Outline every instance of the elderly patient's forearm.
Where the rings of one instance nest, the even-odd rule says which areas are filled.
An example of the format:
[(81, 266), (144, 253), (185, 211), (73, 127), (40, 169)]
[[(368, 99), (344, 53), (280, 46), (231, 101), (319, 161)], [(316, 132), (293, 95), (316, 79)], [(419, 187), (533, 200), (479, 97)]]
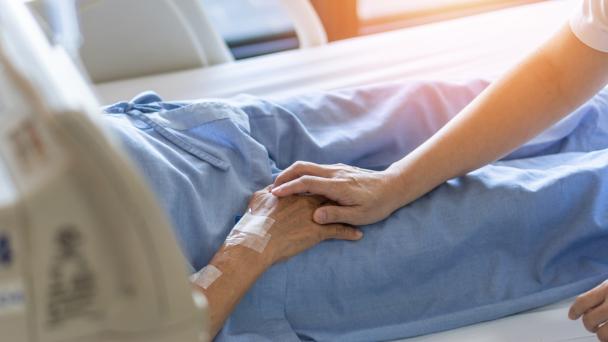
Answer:
[[(354, 228), (337, 224), (322, 226), (312, 221), (313, 212), (325, 203), (325, 199), (314, 196), (292, 196), (284, 198), (277, 198), (269, 192), (269, 187), (255, 193), (249, 203), (247, 215), (255, 216), (263, 221), (270, 220), (271, 226), (267, 228), (270, 239), (261, 252), (245, 247), (246, 244), (224, 244), (216, 254), (210, 263), (222, 272), (221, 276), (213, 281), (210, 285), (206, 284), (207, 289), (199, 288), (205, 295), (209, 302), (211, 317), (210, 335), (214, 337), (245, 294), (255, 282), (271, 265), (287, 259), (315, 246), (323, 240), (336, 239), (355, 241), (362, 238), (362, 234)], [(247, 239), (246, 227), (235, 227), (236, 235), (243, 235)], [(242, 226), (251, 225), (260, 225), (259, 220), (245, 220)], [(250, 226), (249, 232), (257, 226)]]
[(215, 337), (227, 319), (241, 299), (249, 289), (270, 265), (264, 260), (262, 255), (250, 249), (238, 246), (233, 246), (229, 247), (223, 246), (215, 255), (210, 264), (220, 269), (223, 274), (206, 289), (198, 287), (196, 288), (204, 293), (209, 303), (211, 324), (211, 336)]

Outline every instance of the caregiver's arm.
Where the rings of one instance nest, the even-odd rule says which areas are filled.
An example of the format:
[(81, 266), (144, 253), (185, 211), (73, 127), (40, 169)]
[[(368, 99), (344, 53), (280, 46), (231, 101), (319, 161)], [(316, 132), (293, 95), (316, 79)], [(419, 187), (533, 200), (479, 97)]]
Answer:
[(608, 54), (590, 48), (574, 36), (568, 25), (549, 41), (499, 81), (495, 82), (434, 136), (409, 155), (391, 167), (391, 171), (399, 175), (400, 186), (404, 191), (399, 204), (407, 204), (446, 180), (466, 173), (502, 157), (555, 123), (574, 110), (604, 86), (608, 79)]
[(358, 240), (363, 236), (359, 230), (339, 224), (323, 226), (317, 224), (312, 221), (313, 211), (321, 205), (324, 200), (318, 197), (306, 196), (295, 196), (279, 199), (269, 193), (268, 189), (256, 193), (248, 205), (253, 215), (271, 217), (274, 221), (268, 232), (271, 236), (270, 240), (261, 253), (257, 251), (243, 246), (225, 243), (211, 260), (210, 264), (220, 271), (221, 275), (210, 284), (206, 289), (195, 285), (197, 289), (204, 293), (209, 302), (211, 321), (210, 333), (212, 338), (216, 335), (243, 296), (261, 275), (272, 265), (304, 251), (327, 239)]
[(391, 167), (391, 171), (399, 175), (400, 188), (405, 189), (398, 203), (402, 205), (410, 202), (446, 180), (466, 173), (498, 159), (535, 136), (574, 110), (606, 84), (608, 73), (608, 54), (592, 49), (578, 40), (566, 25), (557, 35), (503, 78), (493, 84), (436, 134), (412, 153)]
[[(370, 223), (382, 219), (397, 209), (416, 199), (448, 179), (461, 175), (500, 158), (553, 124), (575, 109), (599, 90), (608, 80), (608, 54), (593, 49), (582, 43), (566, 25), (552, 38), (500, 80), (496, 81), (431, 138), (403, 159), (395, 163), (386, 171), (379, 173), (364, 172), (344, 166), (327, 167), (302, 163), (286, 170), (275, 182), (274, 194), (280, 196), (301, 192), (310, 192), (324, 195), (344, 206), (319, 209), (315, 215), (316, 222), (344, 222), (354, 224)], [(300, 178), (304, 174), (312, 177)]]

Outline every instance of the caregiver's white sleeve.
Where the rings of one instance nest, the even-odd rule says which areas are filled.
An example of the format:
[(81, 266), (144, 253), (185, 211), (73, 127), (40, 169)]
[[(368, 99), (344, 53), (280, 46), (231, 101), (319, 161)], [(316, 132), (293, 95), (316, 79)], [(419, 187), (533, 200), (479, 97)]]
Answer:
[(608, 0), (584, 0), (582, 5), (576, 13), (570, 20), (570, 26), (572, 31), (576, 37), (591, 48), (604, 52), (608, 52)]

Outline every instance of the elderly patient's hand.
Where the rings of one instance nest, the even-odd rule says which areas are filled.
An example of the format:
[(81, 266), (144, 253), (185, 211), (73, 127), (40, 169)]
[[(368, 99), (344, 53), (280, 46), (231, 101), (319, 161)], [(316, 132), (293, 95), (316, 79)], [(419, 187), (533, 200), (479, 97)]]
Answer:
[[(352, 227), (338, 224), (322, 226), (312, 221), (313, 211), (323, 203), (323, 198), (308, 196), (291, 196), (279, 198), (271, 194), (268, 188), (255, 193), (249, 203), (249, 207), (253, 215), (271, 217), (275, 222), (268, 230), (270, 237), (263, 249), (250, 247), (259, 247), (259, 236), (234, 229), (230, 233), (225, 244), (217, 251), (208, 266), (212, 266), (217, 270), (206, 274), (215, 274), (216, 278), (207, 283), (202, 275), (195, 282), (195, 288), (204, 293), (210, 304), (210, 336), (215, 336), (240, 300), (259, 277), (273, 264), (286, 259), (314, 246), (320, 242), (328, 239), (359, 240), (362, 236), (360, 231)], [(260, 225), (255, 220), (242, 224)], [(221, 276), (217, 277), (218, 269)], [(246, 228), (258, 228), (253, 226)]]
[(576, 301), (571, 307), (569, 313), (569, 318), (575, 320), (582, 316), (583, 317), (582, 321), (586, 329), (591, 332), (596, 334), (600, 341), (604, 341), (608, 342), (608, 314), (608, 281), (605, 282), (585, 293), (577, 297)]
[(250, 201), (249, 206), (253, 214), (271, 217), (275, 222), (269, 231), (271, 238), (264, 252), (267, 256), (266, 260), (272, 264), (287, 259), (308, 249), (325, 240), (334, 239), (349, 240), (353, 241), (361, 239), (363, 235), (360, 230), (343, 224), (321, 225), (314, 222), (312, 218), (315, 210), (327, 201), (318, 196), (291, 196), (279, 198), (271, 194), (268, 188), (255, 193)]

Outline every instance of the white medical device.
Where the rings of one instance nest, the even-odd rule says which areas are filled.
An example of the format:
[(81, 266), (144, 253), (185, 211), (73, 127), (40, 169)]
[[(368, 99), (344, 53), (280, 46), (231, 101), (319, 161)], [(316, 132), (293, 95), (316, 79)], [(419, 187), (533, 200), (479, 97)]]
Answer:
[(117, 341), (121, 342), (208, 341), (207, 299), (193, 291), (187, 279), (185, 263), (166, 218), (144, 182), (100, 125), (98, 104), (89, 85), (62, 47), (51, 45), (21, 0), (0, 0), (0, 342), (20, 342)]

